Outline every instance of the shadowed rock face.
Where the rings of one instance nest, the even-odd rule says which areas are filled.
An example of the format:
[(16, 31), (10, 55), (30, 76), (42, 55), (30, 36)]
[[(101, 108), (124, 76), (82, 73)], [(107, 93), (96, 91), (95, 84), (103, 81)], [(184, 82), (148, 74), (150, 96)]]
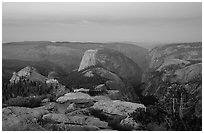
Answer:
[(125, 56), (121, 53), (117, 51), (109, 49), (99, 48), (101, 49), (89, 50), (88, 50), (85, 52), (78, 70), (79, 71), (86, 69), (93, 66), (99, 66), (105, 69), (118, 75), (118, 76), (123, 78), (127, 80), (133, 85), (138, 85), (141, 81), (142, 74), (142, 70), (139, 68), (137, 64), (132, 61), (132, 60)]
[(84, 70), (80, 71), (84, 74), (85, 77), (89, 76), (87, 77), (91, 76), (86, 74), (89, 73), (91, 73), (92, 76), (96, 76), (96, 75), (106, 79), (108, 80), (104, 83), (108, 88), (108, 89), (113, 90), (119, 90), (119, 95), (118, 93), (117, 99), (128, 101), (137, 102), (135, 103), (140, 103), (138, 96), (137, 96), (135, 88), (134, 88), (128, 83), (123, 80), (115, 73), (109, 71), (103, 68), (99, 67), (90, 67), (90, 68), (83, 71)]
[(149, 54), (151, 56), (150, 61), (149, 68), (149, 72), (144, 76), (146, 80), (146, 91), (150, 92), (152, 94), (161, 86), (163, 82), (167, 82), (168, 81), (171, 83), (180, 83), (184, 84), (194, 80), (195, 78), (200, 76), (202, 73), (202, 44), (200, 43), (189, 43), (185, 44), (175, 44), (167, 45), (156, 47), (151, 50)]

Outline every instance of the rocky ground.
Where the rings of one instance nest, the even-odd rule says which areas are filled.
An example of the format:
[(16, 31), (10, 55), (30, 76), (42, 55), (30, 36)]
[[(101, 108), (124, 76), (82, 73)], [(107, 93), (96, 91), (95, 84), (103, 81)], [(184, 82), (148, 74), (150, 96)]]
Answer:
[(78, 91), (74, 92), (67, 93), (63, 96), (59, 97), (55, 102), (49, 102), (49, 99), (43, 99), (40, 107), (30, 108), (14, 106), (5, 107), (2, 109), (3, 113), (3, 120), (2, 125), (4, 131), (22, 130), (37, 131), (44, 131), (48, 130), (53, 131), (84, 131), (107, 130), (134, 130), (139, 129), (140, 124), (135, 122), (128, 116), (138, 108), (144, 108), (146, 107), (142, 104), (127, 102), (119, 100), (111, 100), (109, 96), (107, 95), (90, 96), (90, 95), (83, 92)]

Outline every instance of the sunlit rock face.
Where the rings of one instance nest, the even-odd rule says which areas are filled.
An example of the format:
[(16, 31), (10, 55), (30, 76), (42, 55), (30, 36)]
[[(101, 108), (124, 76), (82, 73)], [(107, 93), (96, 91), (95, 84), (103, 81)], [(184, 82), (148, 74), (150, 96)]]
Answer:
[(116, 74), (120, 77), (125, 79), (129, 81), (131, 84), (136, 85), (141, 82), (142, 72), (142, 71), (135, 62), (134, 62), (129, 58), (125, 56), (121, 53), (117, 51), (109, 49), (101, 48), (93, 50), (88, 50), (85, 52), (78, 70), (79, 71), (92, 67), (96, 66), (97, 67), (101, 67), (107, 70)]
[(93, 107), (93, 109), (102, 110), (104, 112), (111, 114), (115, 114), (123, 116), (128, 116), (128, 114), (130, 114), (136, 110), (138, 108), (145, 108), (143, 109), (147, 108), (142, 104), (128, 102), (117, 100), (105, 101), (101, 100), (103, 101), (96, 102)]
[(88, 50), (85, 52), (80, 65), (78, 71), (80, 71), (91, 66), (95, 66), (96, 64), (96, 60), (97, 62), (96, 58), (96, 54), (98, 50)]

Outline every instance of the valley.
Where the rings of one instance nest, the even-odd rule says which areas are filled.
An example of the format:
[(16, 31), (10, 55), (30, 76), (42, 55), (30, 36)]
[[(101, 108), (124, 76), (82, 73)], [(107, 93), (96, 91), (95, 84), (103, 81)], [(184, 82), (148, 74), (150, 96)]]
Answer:
[(36, 41), (29, 42), (20, 42), (6, 43), (2, 44), (2, 79), (3, 83), (2, 87), (3, 105), (2, 111), (3, 115), (3, 130), (34, 131), (94, 131), (98, 130), (103, 131), (109, 131), (113, 130), (122, 131), (135, 131), (139, 130), (152, 131), (181, 131), (185, 130), (198, 131), (202, 130), (202, 42), (166, 44), (157, 46), (151, 49), (147, 49), (136, 45), (124, 43), (62, 42)]

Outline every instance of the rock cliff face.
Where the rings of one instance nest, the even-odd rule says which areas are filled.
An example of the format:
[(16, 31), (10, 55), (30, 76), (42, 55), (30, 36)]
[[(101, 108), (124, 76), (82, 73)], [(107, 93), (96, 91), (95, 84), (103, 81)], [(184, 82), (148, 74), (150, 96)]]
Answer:
[[(169, 45), (157, 47), (150, 51), (150, 57), (149, 72), (145, 74), (145, 82), (143, 88), (144, 90), (142, 94), (146, 96), (150, 95), (154, 96), (160, 100), (164, 100), (169, 94), (173, 94), (181, 91), (182, 95), (185, 92), (186, 102), (186, 106), (188, 105), (189, 108), (193, 108), (195, 106), (199, 107), (201, 100), (202, 94), (200, 93), (202, 89), (202, 52), (202, 43), (190, 43), (188, 44), (179, 44)], [(195, 109), (195, 111), (189, 111), (193, 114), (199, 115), (195, 113), (200, 109)], [(188, 115), (187, 107), (183, 107), (184, 113), (186, 112)], [(181, 96), (182, 99), (185, 96)], [(173, 98), (178, 98), (177, 96)]]
[(91, 66), (95, 66), (97, 61), (96, 58), (96, 53), (98, 52), (97, 48), (96, 50), (88, 50), (85, 52), (79, 67), (78, 71), (80, 71), (86, 68)]
[(150, 56), (149, 63), (149, 68), (154, 70), (155, 69), (161, 66), (166, 60), (167, 59), (176, 59), (187, 60), (198, 59), (202, 59), (202, 43), (200, 42), (196, 43), (182, 43), (176, 44), (164, 45), (153, 48), (149, 53), (149, 58)]
[(132, 84), (134, 85), (138, 85), (141, 81), (142, 74), (142, 70), (140, 69), (136, 63), (135, 63), (130, 59), (119, 52), (114, 50), (101, 48), (102, 49), (88, 50), (85, 52), (78, 70), (79, 71), (95, 66), (104, 68), (105, 69), (118, 75), (118, 76), (127, 80)]

